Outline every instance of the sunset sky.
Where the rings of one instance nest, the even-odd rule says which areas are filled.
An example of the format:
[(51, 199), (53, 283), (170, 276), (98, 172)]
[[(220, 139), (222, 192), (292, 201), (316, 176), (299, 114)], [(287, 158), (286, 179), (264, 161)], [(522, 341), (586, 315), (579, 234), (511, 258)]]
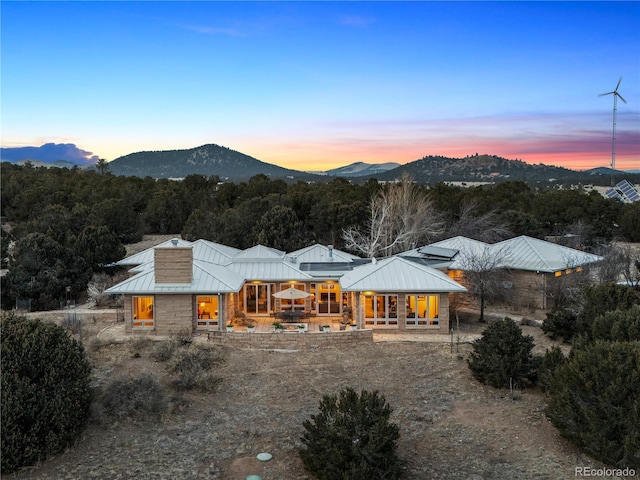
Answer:
[(513, 159), (584, 169), (610, 165), (611, 155), (613, 96), (597, 96), (613, 90), (622, 76), (619, 92), (628, 103), (618, 101), (616, 168), (640, 170), (640, 2), (365, 2), (101, 2), (1, 2), (1, 147), (39, 146), (45, 143), (71, 143), (93, 155), (110, 160), (136, 151), (183, 149), (214, 142), (263, 161), (298, 170), (324, 170), (359, 161), (407, 163), (431, 154), (455, 157), (486, 153)]

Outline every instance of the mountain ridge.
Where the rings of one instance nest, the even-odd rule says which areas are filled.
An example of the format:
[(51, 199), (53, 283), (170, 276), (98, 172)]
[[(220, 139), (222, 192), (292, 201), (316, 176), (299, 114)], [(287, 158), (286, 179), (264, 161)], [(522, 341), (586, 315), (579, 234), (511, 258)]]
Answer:
[[(244, 181), (261, 174), (273, 179), (282, 179), (286, 181), (325, 182), (337, 177), (344, 177), (355, 183), (363, 183), (372, 178), (382, 181), (394, 181), (406, 174), (420, 183), (455, 182), (470, 182), (493, 183), (512, 180), (523, 181), (532, 184), (548, 184), (574, 182), (608, 184), (613, 176), (619, 177), (624, 176), (634, 183), (640, 183), (640, 175), (603, 167), (580, 171), (544, 164), (530, 164), (520, 160), (512, 160), (489, 154), (477, 154), (460, 158), (429, 155), (417, 160), (403, 164), (392, 162), (377, 164), (358, 162), (322, 172), (308, 172), (289, 169), (265, 162), (235, 150), (215, 144), (207, 144), (188, 149), (147, 151), (136, 152), (116, 158), (108, 163), (109, 170), (115, 175), (161, 178), (183, 178), (189, 175), (196, 174), (219, 177), (221, 181)], [(76, 167), (95, 169), (95, 164), (85, 166), (59, 160), (44, 166)], [(32, 166), (43, 166), (36, 158), (28, 161)], [(64, 146), (69, 149), (70, 143)], [(84, 153), (92, 153), (77, 149)]]

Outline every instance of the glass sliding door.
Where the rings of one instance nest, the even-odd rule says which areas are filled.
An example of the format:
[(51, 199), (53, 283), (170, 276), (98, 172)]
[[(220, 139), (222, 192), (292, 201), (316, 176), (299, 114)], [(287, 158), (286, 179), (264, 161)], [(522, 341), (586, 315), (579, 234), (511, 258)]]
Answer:
[(246, 284), (241, 292), (240, 302), (245, 313), (251, 315), (267, 315), (271, 310), (271, 303), (272, 301), (271, 294), (273, 290), (271, 284), (255, 283), (257, 284)]

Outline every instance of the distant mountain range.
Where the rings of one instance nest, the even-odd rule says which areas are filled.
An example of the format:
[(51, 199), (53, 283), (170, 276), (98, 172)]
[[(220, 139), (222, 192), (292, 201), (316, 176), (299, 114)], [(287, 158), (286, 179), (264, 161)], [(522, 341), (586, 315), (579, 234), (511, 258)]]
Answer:
[[(191, 174), (212, 175), (218, 176), (222, 181), (245, 181), (258, 174), (263, 174), (271, 178), (289, 181), (328, 181), (333, 177), (345, 177), (356, 183), (366, 182), (370, 177), (383, 181), (392, 181), (406, 175), (421, 183), (454, 182), (484, 182), (491, 183), (513, 180), (526, 182), (530, 184), (577, 183), (592, 183), (598, 185), (609, 185), (613, 176), (619, 180), (624, 177), (632, 183), (640, 183), (640, 173), (632, 173), (601, 167), (586, 171), (578, 171), (542, 164), (531, 164), (518, 160), (511, 160), (493, 155), (475, 155), (462, 158), (451, 158), (439, 156), (429, 156), (403, 165), (396, 163), (370, 164), (359, 162), (323, 172), (304, 172), (273, 165), (228, 148), (213, 144), (209, 144), (190, 149), (163, 151), (143, 151), (119, 157), (108, 164), (110, 172), (116, 175), (161, 178), (183, 178)], [(51, 162), (41, 162), (39, 158), (16, 159), (17, 149), (2, 149), (2, 161), (21, 163), (28, 161), (34, 166), (53, 166), (71, 168), (79, 163), (58, 158)], [(74, 160), (92, 158), (91, 153), (78, 149), (72, 144), (64, 144), (62, 149), (72, 153)], [(45, 144), (42, 149), (59, 157), (61, 149), (56, 149), (54, 144)], [(24, 153), (35, 156), (39, 147), (25, 147)], [(93, 164), (88, 166), (82, 168), (96, 168)]]
[(62, 161), (68, 162), (75, 165), (91, 165), (96, 163), (98, 157), (87, 151), (79, 148), (74, 144), (70, 143), (64, 144), (47, 143), (37, 147), (32, 146), (18, 147), (4, 147), (0, 148), (0, 160), (16, 163), (25, 160), (31, 160), (34, 166), (36, 161), (47, 163), (54, 163)]
[(379, 164), (370, 164), (362, 162), (357, 162), (352, 164), (323, 172), (314, 172), (331, 176), (354, 177), (360, 177), (377, 175), (399, 167), (402, 165), (398, 163), (390, 162)]

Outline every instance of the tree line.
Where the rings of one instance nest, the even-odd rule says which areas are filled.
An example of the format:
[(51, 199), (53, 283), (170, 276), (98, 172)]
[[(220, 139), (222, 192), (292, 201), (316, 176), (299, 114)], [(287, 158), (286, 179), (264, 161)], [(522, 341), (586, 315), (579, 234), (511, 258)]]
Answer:
[[(2, 231), (2, 262), (10, 271), (3, 279), (3, 308), (15, 306), (15, 298), (31, 298), (33, 310), (57, 307), (69, 286), (75, 293), (84, 292), (91, 276), (106, 269), (126, 254), (123, 245), (141, 240), (145, 234), (179, 234), (187, 240), (206, 239), (243, 249), (258, 244), (290, 251), (318, 242), (345, 249), (354, 248), (345, 232), (371, 231), (373, 199), (383, 197), (390, 187), (373, 179), (357, 186), (342, 177), (324, 183), (286, 182), (259, 175), (240, 183), (221, 182), (217, 176), (190, 175), (181, 181), (111, 175), (105, 167), (97, 171), (57, 168), (48, 169), (2, 163), (1, 213), (5, 227)], [(428, 199), (429, 212), (437, 212), (438, 229), (432, 228), (431, 241), (460, 234), (479, 239), (487, 231), (486, 224), (506, 226), (512, 235), (524, 234), (541, 238), (547, 235), (573, 235), (584, 248), (593, 249), (614, 239), (635, 242), (640, 241), (640, 203), (628, 205), (582, 189), (533, 189), (523, 182), (508, 182), (499, 184), (465, 188), (438, 183), (433, 185), (413, 185), (414, 193)]]

